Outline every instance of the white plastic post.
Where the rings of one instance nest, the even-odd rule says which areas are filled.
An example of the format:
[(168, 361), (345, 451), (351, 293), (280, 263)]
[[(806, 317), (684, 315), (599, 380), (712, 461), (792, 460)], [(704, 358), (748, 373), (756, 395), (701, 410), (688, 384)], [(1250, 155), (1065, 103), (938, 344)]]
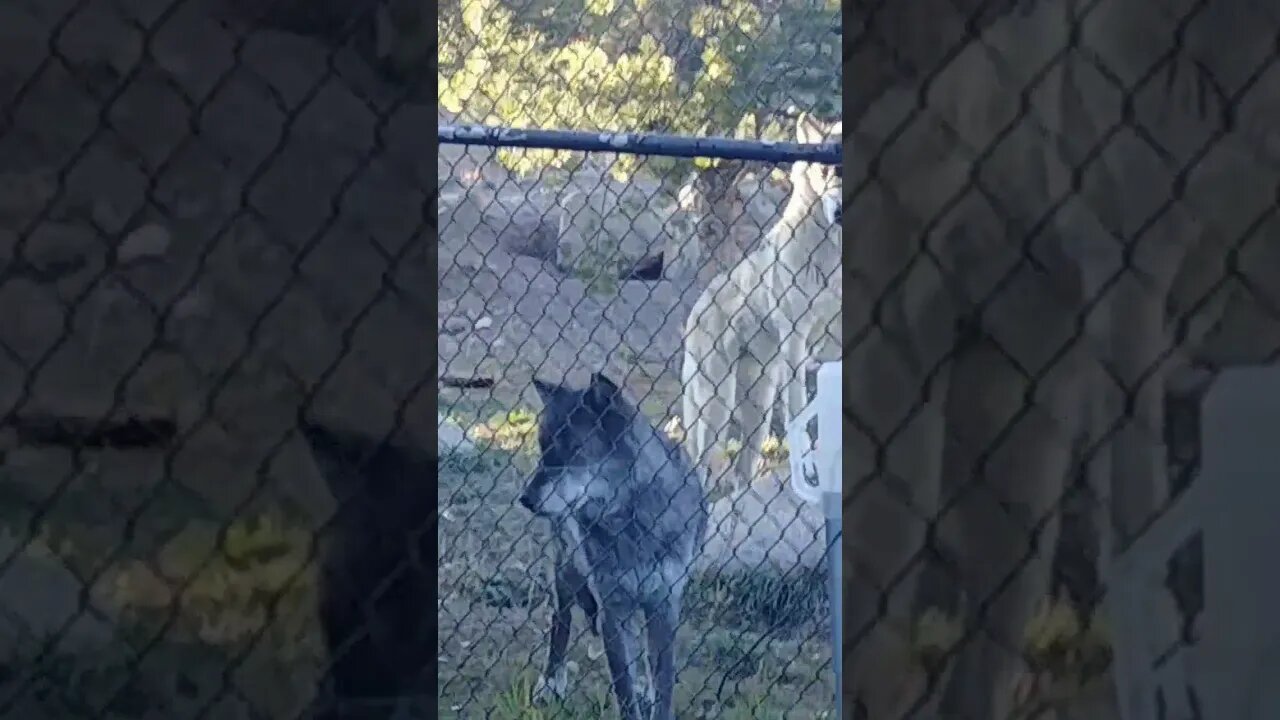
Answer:
[[(1280, 717), (1280, 669), (1273, 656), (1280, 651), (1280, 623), (1274, 610), (1280, 606), (1280, 575), (1274, 572), (1271, 555), (1280, 544), (1280, 524), (1275, 521), (1280, 502), (1280, 483), (1275, 479), (1280, 467), (1280, 367), (1235, 368), (1221, 373), (1205, 397), (1202, 409), (1202, 461), (1199, 477), (1152, 526), (1114, 561), (1108, 581), (1108, 608), (1115, 631), (1116, 679), (1122, 720), (1157, 720), (1155, 693), (1159, 689), (1175, 704), (1188, 685), (1196, 690), (1203, 720), (1259, 720)], [(1154, 653), (1169, 639), (1153, 635), (1156, 628), (1149, 627), (1147, 605), (1153, 592), (1163, 592), (1164, 570), (1173, 552), (1196, 532), (1203, 532), (1204, 596), (1199, 642), (1164, 668), (1156, 670)]]
[[(787, 425), (787, 435), (791, 472), (790, 483), (792, 491), (804, 501), (816, 504), (824, 501), (824, 495), (833, 494), (838, 498), (841, 493), (842, 463), (841, 440), (842, 362), (836, 361), (821, 364), (817, 372), (817, 392), (813, 400), (801, 410)], [(815, 443), (810, 443), (807, 426), (816, 417), (818, 421), (818, 437)]]
[[(830, 610), (832, 637), (832, 662), (835, 679), (835, 718), (842, 718), (841, 697), (842, 669), (841, 585), (842, 473), (842, 362), (822, 363), (817, 372), (817, 390), (815, 398), (786, 426), (791, 470), (790, 486), (793, 492), (806, 502), (822, 505), (825, 521), (826, 531)], [(809, 443), (808, 423), (817, 417), (817, 440)]]

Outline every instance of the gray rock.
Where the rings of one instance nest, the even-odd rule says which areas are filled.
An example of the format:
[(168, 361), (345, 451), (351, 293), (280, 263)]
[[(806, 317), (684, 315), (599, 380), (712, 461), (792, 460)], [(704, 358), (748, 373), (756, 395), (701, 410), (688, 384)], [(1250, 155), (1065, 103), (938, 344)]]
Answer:
[(440, 329), (441, 332), (448, 335), (456, 335), (467, 331), (470, 327), (469, 321), (465, 318), (457, 315), (453, 315), (445, 319), (442, 323)]

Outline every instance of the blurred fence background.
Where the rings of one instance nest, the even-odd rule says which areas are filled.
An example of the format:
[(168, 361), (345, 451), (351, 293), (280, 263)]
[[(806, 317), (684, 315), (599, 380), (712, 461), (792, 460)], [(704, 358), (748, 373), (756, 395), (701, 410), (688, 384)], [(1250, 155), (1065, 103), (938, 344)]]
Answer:
[[(321, 3), (14, 2), (0, 8), (0, 284), (0, 421), (4, 462), (0, 474), (0, 715), (36, 718), (296, 718), (310, 703), (331, 660), (319, 625), (320, 567), (381, 532), (376, 522), (357, 532), (363, 503), (335, 500), (297, 428), (300, 409), (334, 431), (358, 430), (374, 440), (392, 431), (401, 447), (428, 448), (435, 434), (431, 311), (438, 282), (433, 265), (435, 175), (434, 100), (383, 76), (374, 53), (373, 8)], [(400, 629), (406, 647), (432, 648), (431, 590), (418, 598), (424, 627)], [(432, 462), (408, 489), (421, 498), (435, 498)], [(429, 557), (412, 571), (419, 581), (435, 573)], [(354, 584), (348, 596), (373, 591)]]
[[(1280, 345), (1275, 245), (1277, 83), (1274, 10), (1253, 2), (1143, 3), (1126, 0), (991, 3), (930, 1), (858, 4), (849, 10), (844, 65), (850, 194), (844, 213), (860, 235), (846, 247), (845, 262), (871, 286), (865, 295), (846, 299), (846, 358), (846, 403), (857, 430), (845, 437), (853, 481), (875, 472), (860, 494), (846, 493), (846, 572), (850, 627), (879, 625), (886, 614), (910, 623), (909, 611), (873, 602), (891, 594), (910, 567), (928, 564), (921, 598), (964, 610), (963, 645), (986, 645), (987, 662), (1003, 655), (1014, 677), (968, 672), (950, 699), (1006, 693), (1003, 683), (1016, 679), (1022, 718), (1056, 707), (1060, 717), (1116, 717), (1115, 684), (1147, 679), (1173, 656), (1201, 669), (1233, 661), (1242, 676), (1261, 672), (1263, 645), (1276, 643), (1270, 621), (1252, 617), (1205, 623), (1210, 609), (1247, 587), (1192, 542), (1169, 567), (1167, 556), (1144, 558), (1159, 587), (1121, 598), (1109, 597), (1108, 551), (1130, 559), (1150, 533), (1163, 535), (1168, 497), (1199, 481), (1211, 497), (1224, 477), (1199, 478), (1201, 437), (1221, 434), (1199, 423), (1203, 394), (1225, 368), (1272, 364)], [(886, 707), (916, 704), (922, 679), (894, 699), (876, 685), (895, 681), (868, 645), (890, 642), (872, 632), (846, 635), (846, 692), (870, 705), (870, 717), (900, 716)], [(919, 452), (906, 418), (929, 418), (932, 390), (949, 375), (949, 394), (940, 409), (947, 437), (940, 488), (912, 457), (892, 458), (895, 446)], [(1052, 553), (1051, 601), (1020, 637), (1014, 595), (1041, 590), (1027, 571)], [(1074, 446), (1068, 482), (1038, 474), (1044, 448), (1058, 442)], [(1127, 720), (1157, 716), (1154, 687), (1120, 691)], [(1088, 618), (1099, 602), (1135, 603), (1160, 629), (1152, 636), (1128, 615)], [(1170, 717), (1192, 717), (1178, 677), (1159, 699)], [(965, 562), (947, 528), (959, 516), (965, 543), (984, 537), (986, 548)], [(1251, 450), (1255, 501), (1262, 501), (1271, 461)], [(896, 541), (857, 536), (862, 527), (909, 527)], [(1206, 686), (1193, 688), (1205, 717), (1242, 709), (1208, 708)], [(1223, 642), (1247, 627), (1257, 631), (1253, 648)], [(884, 370), (890, 344), (915, 362)], [(910, 324), (888, 312), (897, 303), (920, 312)], [(946, 307), (929, 326), (929, 296)], [(887, 492), (877, 482), (897, 474), (901, 481)], [(1055, 394), (1078, 392), (1088, 409)], [(956, 332), (961, 342), (929, 342)], [(1243, 698), (1243, 684), (1225, 694)]]
[[(647, 415), (677, 438), (681, 331), (699, 292), (753, 248), (788, 196), (786, 169), (766, 162), (717, 162), (544, 150), (440, 147), (425, 134), (431, 123), (655, 132), (771, 141), (791, 139), (797, 109), (849, 122), (850, 219), (865, 238), (850, 269), (865, 273), (888, 238), (1005, 238), (973, 255), (914, 252), (915, 266), (1004, 256), (1043, 261), (1045, 234), (1083, 279), (1077, 346), (1099, 363), (1107, 416), (1080, 456), (1112, 459), (1117, 483), (1154, 472), (1179, 488), (1196, 480), (1200, 396), (1220, 368), (1273, 363), (1280, 341), (1275, 246), (1275, 10), (1246, 0), (1186, 4), (1129, 0), (854, 4), (842, 56), (838, 5), (798, 0), (505, 2), (156, 0), (17, 0), (0, 8), (0, 499), (0, 714), (37, 718), (299, 717), (335, 660), (321, 633), (322, 596), (362, 597), (373, 588), (319, 571), (364, 563), (362, 540), (419, 520), (412, 513), (437, 502), (438, 568), (413, 567), (414, 588), (438, 587), (437, 626), (408, 623), (380, 636), (408, 654), (436, 644), (440, 717), (539, 718), (553, 713), (530, 703), (546, 622), (545, 531), (511, 503), (536, 457), (534, 373), (581, 383), (586, 370), (615, 370)], [(819, 518), (772, 485), (765, 479), (716, 502), (705, 561), (718, 561), (692, 583), (682, 630), (678, 712), (707, 718), (821, 716), (830, 706)], [(1006, 546), (1028, 557), (1054, 555), (1055, 577), (1023, 647), (1006, 650), (1034, 662), (1020, 699), (1091, 719), (1115, 716), (1111, 631), (1085, 621), (1100, 596), (1096, 532), (1084, 518), (1099, 502), (1075, 482), (1048, 509), (1065, 513), (1062, 537), (1051, 550), (1031, 532)], [(336, 497), (298, 429), (299, 412), (343, 437), (394, 438), (396, 467), (418, 468), (415, 453), (437, 437), (439, 487), (402, 484), (394, 507)], [(580, 683), (561, 716), (598, 718), (607, 701), (603, 665), (584, 642), (574, 648)], [(1194, 554), (1172, 575), (1185, 625), (1194, 626), (1203, 596)], [(920, 625), (914, 650), (924, 658), (960, 634), (983, 637), (982, 622), (958, 628), (945, 620)], [(1159, 338), (1142, 337), (1123, 310), (1156, 309)], [(1135, 540), (1162, 502), (1146, 517), (1122, 517), (1118, 546)], [(923, 591), (954, 596), (954, 576), (928, 574)], [(995, 294), (981, 308), (998, 313), (1026, 296)], [(787, 449), (771, 441), (764, 452), (776, 472)], [(437, 307), (435, 356), (423, 333)], [(814, 357), (842, 352), (832, 336)], [(845, 353), (865, 337), (854, 322)], [(430, 704), (430, 689), (403, 691)], [(435, 107), (426, 84), (437, 68)]]

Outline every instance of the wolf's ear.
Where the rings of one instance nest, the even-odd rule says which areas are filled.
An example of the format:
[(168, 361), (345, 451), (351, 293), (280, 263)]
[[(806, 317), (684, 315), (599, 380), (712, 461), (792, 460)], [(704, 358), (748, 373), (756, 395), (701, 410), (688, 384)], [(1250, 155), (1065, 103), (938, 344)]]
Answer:
[(823, 124), (809, 113), (802, 113), (797, 119), (796, 132), (797, 142), (804, 144), (818, 144), (823, 142), (826, 134)]
[(587, 393), (588, 400), (596, 409), (605, 409), (610, 406), (621, 391), (617, 384), (616, 384), (602, 373), (598, 372), (593, 374)]

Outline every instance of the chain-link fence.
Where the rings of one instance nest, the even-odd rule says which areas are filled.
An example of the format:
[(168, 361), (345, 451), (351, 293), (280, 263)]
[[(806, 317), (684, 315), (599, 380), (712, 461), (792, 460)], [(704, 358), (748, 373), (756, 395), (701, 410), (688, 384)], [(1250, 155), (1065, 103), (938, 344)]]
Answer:
[[(319, 3), (126, 2), (8, 3), (3, 14), (3, 268), (0, 283), (4, 469), (0, 713), (37, 718), (381, 716), (407, 704), (410, 716), (444, 716), (537, 717), (529, 693), (535, 667), (514, 657), (539, 653), (542, 610), (551, 597), (536, 527), (519, 537), (503, 534), (532, 520), (513, 503), (527, 453), (530, 415), (504, 397), (519, 379), (492, 360), (510, 349), (564, 359), (565, 345), (541, 349), (504, 333), (521, 329), (494, 291), (535, 304), (548, 279), (566, 276), (588, 294), (633, 292), (631, 281), (584, 266), (531, 273), (526, 252), (484, 252), (483, 234), (513, 223), (477, 217), (468, 248), (431, 241), (437, 192), (447, 207), (458, 182), (467, 183), (467, 202), (489, 212), (484, 192), (508, 190), (514, 174), (492, 179), (459, 164), (439, 186), (426, 164), (437, 152), (424, 130), (439, 112), (422, 104), (408, 72), (424, 18), (407, 3), (388, 3), (366, 19)], [(795, 573), (785, 557), (771, 574), (740, 573), (689, 588), (682, 615), (724, 627), (690, 658), (698, 634), (680, 629), (681, 687), (701, 687), (699, 713), (738, 712), (777, 693), (779, 709), (829, 708), (821, 567)], [(428, 417), (435, 394), (425, 388), (436, 360), (445, 358), (468, 386), (494, 376), (493, 398)], [(692, 223), (706, 203), (735, 195), (745, 167), (706, 170), (685, 195), (688, 229), (714, 239), (713, 222)], [(468, 412), (476, 419), (465, 439), (484, 451), (469, 454), (442, 440)], [(606, 686), (586, 680), (573, 698), (592, 717)], [(439, 300), (437, 356), (421, 339), (433, 298)], [(438, 517), (442, 553), (434, 570), (427, 554)], [(590, 352), (582, 325), (558, 332)], [(442, 631), (425, 611), (434, 596), (441, 604)], [(596, 673), (577, 642), (571, 660)], [(473, 369), (464, 362), (478, 342), (486, 348)], [(599, 228), (573, 227), (578, 236), (595, 243)], [(473, 296), (450, 296), (460, 276)], [(438, 433), (444, 453), (421, 451)], [(548, 319), (570, 306), (548, 302)], [(760, 562), (743, 548), (743, 569)], [(439, 696), (428, 673), (440, 666)]]
[[(788, 491), (783, 423), (807, 403), (806, 366), (819, 357), (839, 357), (839, 152), (836, 7), (809, 3), (473, 4), (441, 19), (440, 284), (441, 437), (454, 436), (457, 449), (442, 449), (440, 553), (440, 711), (464, 717), (648, 717), (735, 717), (834, 716), (823, 516)], [(673, 700), (664, 701), (664, 661), (675, 676)]]
[[(1240, 625), (1266, 643), (1265, 615), (1205, 630), (1204, 556), (1181, 550), (1166, 592), (1120, 598), (1145, 610), (1163, 636), (1091, 620), (1111, 581), (1099, 560), (1157, 534), (1169, 496), (1197, 476), (1200, 396), (1219, 369), (1273, 363), (1280, 343), (1275, 251), (1275, 11), (1243, 0), (1183, 4), (1121, 0), (972, 3), (943, 0), (857, 5), (839, 73), (834, 6), (802, 2), (442, 3), (434, 38), (417, 0), (374, 3), (24, 0), (0, 6), (0, 451), (0, 715), (40, 718), (387, 716), (391, 711), (465, 718), (599, 717), (616, 712), (602, 650), (623, 635), (576, 621), (561, 674), (542, 677), (554, 631), (553, 528), (519, 505), (539, 458), (548, 397), (589, 387), (595, 370), (620, 385), (643, 419), (707, 473), (708, 521), (691, 573), (668, 572), (650, 600), (685, 582), (674, 649), (679, 717), (821, 717), (831, 709), (821, 519), (779, 487), (788, 449), (777, 439), (811, 360), (842, 355), (847, 374), (844, 708), (881, 720), (942, 700), (960, 717), (997, 718), (1050, 706), (1092, 718), (1116, 716), (1116, 683), (1129, 710), (1152, 700), (1143, 673)], [(796, 138), (795, 105), (832, 119), (844, 76), (846, 186), (821, 165), (776, 168), (757, 159), (688, 165), (658, 157), (536, 149), (436, 147), (424, 132), (431, 122), (719, 134), (770, 141)], [(831, 186), (849, 187), (841, 211), (857, 233), (840, 258), (784, 212), (798, 189), (815, 212)], [(759, 255), (780, 226), (820, 243), (799, 260)], [(1234, 644), (1205, 657), (1242, 678), (1262, 663)], [(854, 282), (843, 311), (788, 292), (844, 290), (837, 268)], [(438, 66), (436, 109), (422, 86), (433, 48)], [(421, 339), (436, 299), (437, 354)], [(678, 483), (681, 474), (659, 462), (653, 483)], [(565, 481), (562, 462), (534, 476)]]
[[(1277, 181), (1268, 126), (1274, 30), (1270, 11), (1242, 3), (1177, 7), (1123, 2), (974, 4), (943, 2), (855, 9), (862, 30), (852, 44), (857, 91), (846, 144), (855, 179), (844, 208), (858, 234), (843, 256), (855, 286), (845, 317), (850, 476), (847, 487), (847, 693), (869, 718), (906, 717), (939, 701), (961, 717), (1035, 716), (1053, 707), (1103, 717), (1117, 713), (1113, 675), (1129, 717), (1140, 717), (1143, 676), (1187, 648), (1204, 600), (1195, 556), (1176, 564), (1171, 588), (1144, 597), (1160, 638), (1123, 624), (1105, 630), (1091, 619), (1104, 587), (1125, 578), (1101, 577), (1114, 550), (1128, 561), (1199, 454), (1195, 415), (1206, 378), (1227, 366), (1271, 363), (1278, 347), (1273, 252), (1262, 239), (1271, 228)], [(769, 379), (768, 360), (726, 326), (708, 331), (726, 333), (753, 377)], [(685, 359), (707, 320), (694, 302), (682, 335)], [(720, 416), (767, 415), (747, 389)], [(634, 366), (643, 356), (614, 359), (608, 338), (584, 364)], [(715, 295), (715, 275), (731, 264), (711, 265), (707, 306), (726, 313), (739, 299)], [(1177, 688), (1163, 688), (1161, 705), (1194, 707), (1204, 700)], [(593, 329), (557, 367), (571, 367), (601, 333)], [(679, 382), (680, 400), (696, 396), (698, 368)], [(576, 219), (575, 208), (559, 193), (547, 203)], [(632, 229), (604, 232), (587, 232), (617, 245)], [(731, 241), (728, 255), (740, 261), (752, 248)], [(751, 314), (762, 326), (784, 303)], [(604, 272), (638, 281), (630, 265)], [(1230, 29), (1250, 39), (1224, 49)], [(640, 316), (630, 310), (614, 322), (630, 326)], [(712, 236), (733, 239), (724, 224)], [(1113, 668), (1112, 651), (1128, 655)], [(602, 291), (625, 297), (625, 286)]]
[[(1236, 626), (1268, 638), (1265, 617), (1235, 617), (1214, 626), (1202, 622), (1219, 599), (1250, 585), (1228, 583), (1230, 560), (1179, 554), (1166, 589), (1133, 591), (1124, 573), (1108, 575), (1113, 551), (1129, 564), (1151, 535), (1168, 537), (1166, 503), (1198, 463), (1200, 394), (1219, 369), (1272, 363), (1279, 345), (1273, 233), (1277, 178), (1272, 130), (1276, 92), (1274, 11), (1250, 2), (942, 2), (858, 5), (846, 54), (846, 156), (853, 190), (844, 210), (857, 239), (845, 246), (845, 265), (858, 280), (846, 302), (846, 400), (852, 432), (846, 437), (846, 694), (872, 718), (905, 717), (909, 711), (943, 708), (959, 717), (1031, 717), (1051, 707), (1084, 717), (1187, 717), (1239, 712), (1206, 703), (1244, 696), (1245, 685), (1185, 688), (1169, 657), (1202, 654), (1190, 668), (1231, 662), (1238, 678), (1260, 672), (1266, 641), (1224, 649)], [(1156, 584), (1165, 584), (1166, 555), (1145, 558)], [(1197, 569), (1203, 562), (1221, 585), (1206, 589)], [(1161, 689), (1150, 684), (1157, 673), (1175, 680)], [(1110, 611), (1089, 621), (1100, 599)]]
[[(459, 341), (442, 340), (442, 370), (462, 387), (441, 396), (442, 437), (452, 430), (463, 447), (442, 453), (440, 559), (441, 702), (470, 717), (521, 715), (548, 701), (571, 718), (611, 712), (607, 614), (661, 614), (663, 607), (681, 617), (674, 638), (678, 714), (833, 714), (822, 516), (787, 490), (788, 465), (778, 429), (768, 436), (776, 398), (785, 398), (783, 421), (809, 403), (804, 368), (816, 355), (788, 358), (785, 340), (795, 333), (835, 358), (838, 351), (839, 228), (833, 224), (840, 197), (838, 127), (804, 116), (807, 147), (777, 143), (450, 126), (440, 128), (441, 142), (468, 142), (470, 149), (441, 145), (442, 162), (457, 168), (441, 182), (441, 301), (446, 325), (458, 324)], [(610, 161), (620, 153), (644, 153), (646, 160), (702, 155), (754, 163), (738, 169), (734, 222), (757, 238), (731, 270), (704, 281), (703, 263), (716, 261), (699, 242), (700, 188), (666, 188), (649, 173), (610, 178)], [(592, 151), (557, 184), (554, 170), (520, 182), (491, 160), (467, 178), (467, 163), (491, 159), (490, 146), (514, 144)], [(559, 539), (565, 518), (539, 504), (537, 494), (569, 493), (577, 471), (595, 473), (593, 481), (624, 498), (607, 511), (578, 511), (584, 537)], [(571, 623), (555, 609), (576, 579), (571, 572), (544, 579), (548, 562), (567, 563), (581, 542), (593, 590), (602, 598), (596, 637), (593, 600), (585, 622)], [(610, 381), (621, 386), (627, 407), (616, 417), (601, 409)], [(631, 630), (637, 682), (643, 688), (644, 658), (656, 654)], [(626, 547), (658, 536), (670, 555), (635, 554)], [(708, 521), (673, 522), (665, 514), (697, 516), (704, 493), (714, 499)], [(777, 162), (791, 163), (788, 186), (768, 187)], [(656, 467), (639, 444), (667, 442)], [(476, 287), (491, 272), (501, 288), (492, 293)], [(535, 523), (529, 510), (553, 517), (547, 528)], [(637, 574), (643, 594), (619, 580)], [(477, 253), (481, 267), (466, 266), (462, 254)], [(698, 463), (671, 459), (679, 446)], [(625, 431), (616, 428), (634, 408), (640, 409)], [(697, 467), (692, 493), (682, 481)], [(547, 245), (533, 247), (538, 232), (547, 232)]]

